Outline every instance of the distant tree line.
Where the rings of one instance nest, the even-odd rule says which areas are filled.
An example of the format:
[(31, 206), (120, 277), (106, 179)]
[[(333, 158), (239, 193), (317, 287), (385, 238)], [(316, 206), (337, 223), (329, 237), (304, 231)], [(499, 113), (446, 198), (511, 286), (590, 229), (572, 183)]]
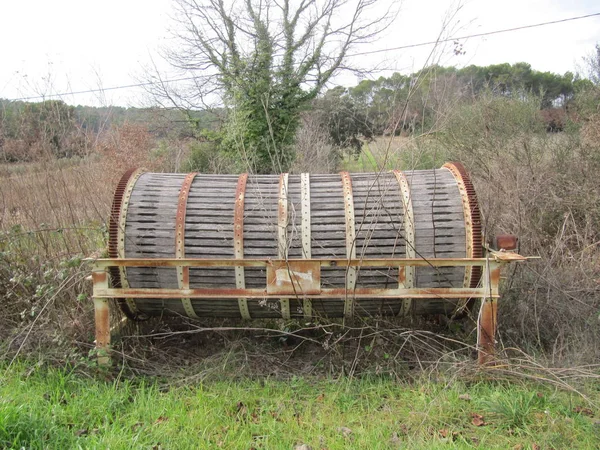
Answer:
[[(482, 94), (524, 100), (534, 96), (539, 100), (540, 120), (544, 121), (549, 131), (561, 131), (567, 120), (567, 110), (571, 110), (575, 119), (578, 113), (589, 115), (597, 111), (600, 98), (597, 84), (598, 70), (590, 72), (585, 78), (569, 72), (562, 75), (534, 70), (528, 63), (505, 64), (481, 67), (472, 65), (464, 68), (433, 66), (408, 75), (398, 73), (372, 80), (364, 80), (353, 87), (335, 87), (314, 99), (302, 109), (309, 114), (327, 136), (332, 147), (358, 153), (361, 149), (363, 141), (381, 135), (435, 132), (452, 113), (456, 105), (476, 101)], [(28, 161), (47, 156), (60, 157), (85, 156), (88, 151), (89, 136), (100, 136), (105, 131), (128, 123), (146, 127), (156, 139), (168, 138), (198, 142), (213, 141), (214, 145), (203, 145), (198, 160), (207, 161), (224, 147), (220, 143), (232, 140), (231, 122), (227, 120), (231, 113), (225, 108), (209, 111), (174, 109), (71, 106), (59, 100), (49, 100), (36, 103), (0, 100), (0, 157), (4, 162)], [(600, 50), (597, 46), (593, 62), (600, 61)], [(288, 143), (294, 142), (290, 135)]]
[[(326, 92), (324, 96), (315, 103), (315, 108), (329, 110), (330, 131), (334, 142), (347, 144), (358, 149), (357, 139), (359, 134), (368, 138), (374, 135), (380, 135), (419, 132), (435, 129), (437, 124), (452, 110), (452, 105), (458, 102), (473, 101), (483, 93), (514, 98), (525, 98), (535, 94), (540, 100), (540, 110), (564, 109), (573, 102), (576, 94), (590, 85), (591, 81), (568, 72), (563, 75), (533, 70), (528, 63), (510, 64), (506, 63), (482, 67), (473, 65), (460, 69), (449, 67), (433, 66), (409, 75), (395, 73), (388, 77), (381, 77), (375, 80), (363, 80), (358, 85), (349, 88), (337, 87)], [(561, 113), (548, 113), (541, 116), (553, 121)], [(343, 121), (334, 119), (343, 116)]]

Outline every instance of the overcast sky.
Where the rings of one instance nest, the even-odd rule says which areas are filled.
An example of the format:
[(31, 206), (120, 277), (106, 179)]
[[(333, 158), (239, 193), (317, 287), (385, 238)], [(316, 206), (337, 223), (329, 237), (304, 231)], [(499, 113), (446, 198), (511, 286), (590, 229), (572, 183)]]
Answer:
[[(135, 84), (142, 78), (141, 68), (157, 55), (157, 50), (171, 42), (168, 31), (173, 25), (170, 19), (172, 0), (106, 0), (95, 2), (76, 0), (0, 0), (0, 98), (18, 98)], [(595, 43), (600, 43), (600, 16), (507, 33), (461, 40), (465, 54), (454, 55), (452, 44), (435, 54), (435, 61), (446, 66), (484, 65), (507, 62), (512, 63), (523, 61), (530, 63), (534, 69), (562, 74), (568, 71), (577, 71), (583, 56), (592, 53)], [(464, 2), (453, 23), (451, 36), (458, 37), (556, 20), (600, 12), (600, 2), (596, 0), (472, 0)], [(384, 49), (435, 40), (449, 11), (455, 11), (457, 2), (448, 0), (404, 0), (397, 20), (384, 37), (363, 50)], [(420, 69), (431, 52), (431, 46), (397, 50), (355, 58), (364, 67), (378, 67), (386, 70), (372, 74), (374, 78), (397, 71), (408, 73)], [(102, 94), (65, 95), (61, 98), (69, 104), (140, 106), (150, 103), (141, 87), (107, 91)], [(355, 75), (345, 74), (335, 80), (339, 84), (354, 85), (358, 80)]]

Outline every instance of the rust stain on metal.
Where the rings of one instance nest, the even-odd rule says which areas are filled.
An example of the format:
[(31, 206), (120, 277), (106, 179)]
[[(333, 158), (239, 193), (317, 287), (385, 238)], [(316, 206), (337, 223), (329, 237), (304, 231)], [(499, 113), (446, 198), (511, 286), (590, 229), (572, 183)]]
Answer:
[[(301, 222), (302, 244), (302, 255), (304, 259), (312, 259), (311, 226), (311, 211), (310, 188), (310, 175), (307, 173), (301, 173), (301, 212), (302, 218)], [(309, 299), (303, 299), (303, 313), (305, 318), (310, 319), (312, 316), (312, 301)]]
[(481, 309), (478, 326), (478, 346), (479, 350), (478, 355), (478, 360), (480, 364), (485, 364), (490, 362), (493, 360), (495, 351), (495, 341), (497, 312), (497, 301), (492, 298), (488, 298), (483, 301)]
[[(457, 183), (461, 197), (465, 219), (465, 226), (467, 251), (466, 256), (473, 258), (479, 258), (483, 257), (482, 227), (481, 222), (481, 215), (474, 187), (463, 165), (457, 162), (449, 162), (442, 166), (451, 172)], [(465, 286), (474, 287), (478, 285), (481, 277), (481, 270), (474, 267), (470, 270), (465, 270)]]
[[(99, 284), (106, 284), (108, 280), (107, 279), (108, 275), (107, 272), (103, 271), (93, 271), (92, 274), (92, 280), (94, 285)], [(118, 288), (122, 286), (120, 286), (113, 286)]]
[[(244, 173), (239, 176), (236, 189), (234, 211), (234, 258), (237, 260), (243, 260), (244, 254), (244, 216), (245, 194), (248, 177), (248, 173)], [(244, 266), (237, 264), (235, 267), (235, 272), (236, 288), (241, 289), (245, 289), (245, 275)], [(238, 305), (242, 319), (251, 319), (246, 298), (238, 298)]]
[(248, 176), (248, 173), (240, 174), (237, 184), (234, 211), (234, 255), (236, 259), (243, 259), (243, 230), (244, 224), (243, 220), (244, 216), (244, 207), (245, 193)]
[(189, 272), (190, 267), (182, 267), (182, 284), (181, 288), (187, 289), (188, 288), (189, 288), (190, 279)]
[[(353, 195), (351, 178), (348, 172), (344, 171), (340, 173), (342, 181), (345, 214), (346, 230), (346, 255), (348, 259), (356, 259), (356, 243), (355, 220)], [(347, 292), (352, 292), (356, 286), (357, 272), (355, 266), (347, 266), (346, 275), (346, 286)], [(354, 304), (352, 296), (347, 295), (344, 304), (344, 317), (349, 319), (353, 317), (354, 313)]]
[(95, 314), (95, 326), (96, 348), (98, 351), (98, 363), (102, 365), (109, 364), (110, 360), (109, 351), (110, 353), (110, 314), (108, 300), (104, 298), (94, 298)]
[[(288, 223), (288, 173), (281, 173), (279, 180), (278, 215), (278, 257), (281, 259), (287, 259), (288, 253), (287, 233)], [(280, 303), (282, 319), (290, 319), (290, 312), (289, 299), (285, 298), (280, 298)], [(276, 285), (280, 286), (280, 280), (281, 276), (280, 272), (284, 273), (284, 269), (275, 269), (276, 279)], [(288, 282), (292, 288), (292, 290), (296, 287), (296, 283), (288, 278)], [(284, 288), (282, 294), (287, 294)], [(301, 287), (299, 283), (297, 287)], [(267, 289), (270, 289), (268, 284)], [(296, 278), (294, 275), (292, 278)]]
[[(139, 169), (133, 168), (126, 171), (121, 178), (118, 183), (114, 193), (109, 222), (109, 232), (108, 253), (110, 258), (116, 258), (120, 257), (118, 249), (118, 242), (121, 237), (121, 233), (119, 232), (122, 201), (124, 193), (131, 178)], [(118, 288), (122, 288), (121, 277), (121, 272), (119, 266), (112, 266), (110, 270), (113, 285)], [(122, 311), (128, 318), (133, 319), (135, 316), (134, 312), (130, 309), (127, 303), (124, 299), (120, 299), (118, 303)]]
[(189, 173), (185, 178), (180, 189), (176, 217), (176, 237), (175, 248), (176, 257), (180, 259), (185, 257), (185, 224), (188, 198), (192, 183), (197, 174), (198, 173)]
[(279, 180), (279, 186), (278, 209), (278, 225), (280, 229), (280, 233), (282, 228), (285, 232), (288, 222), (288, 193), (287, 195), (288, 188), (288, 173), (281, 173)]
[(501, 234), (495, 236), (494, 241), (494, 248), (498, 250), (505, 250), (507, 251), (516, 250), (518, 245), (518, 239), (516, 236), (508, 234)]
[(405, 285), (406, 277), (406, 267), (399, 267), (398, 275), (398, 279), (399, 287), (401, 288), (408, 287)]
[[(124, 257), (125, 241), (125, 232), (126, 216), (129, 203), (129, 199), (134, 186), (140, 176), (144, 173), (144, 169), (137, 169), (133, 168), (128, 170), (121, 178), (114, 193), (109, 224), (109, 255), (111, 258)], [(120, 287), (128, 287), (126, 272), (123, 267), (112, 267), (110, 270), (113, 285)], [(124, 299), (118, 299), (119, 306), (127, 318), (134, 319), (137, 317), (137, 309), (135, 304), (132, 300)]]
[[(449, 162), (442, 166), (451, 172), (457, 183), (463, 206), (465, 224), (466, 244), (466, 257), (479, 258), (483, 257), (483, 240), (481, 219), (481, 215), (474, 187), (466, 170), (462, 164), (458, 162)], [(464, 285), (470, 287), (475, 287), (479, 284), (482, 274), (482, 269), (478, 266), (477, 267), (465, 268)], [(465, 299), (457, 310), (462, 311), (472, 308), (474, 303), (473, 299)]]
[(292, 296), (315, 295), (321, 293), (320, 278), (320, 263), (313, 261), (299, 260), (293, 261), (277, 261), (267, 266), (267, 295), (288, 295)]
[[(187, 174), (180, 189), (177, 208), (176, 217), (175, 255), (177, 259), (185, 258), (185, 228), (187, 205), (189, 195), (193, 181), (197, 174), (197, 172)], [(177, 266), (177, 274), (178, 284), (180, 289), (189, 289), (189, 267)], [(181, 298), (182, 305), (188, 316), (192, 318), (198, 318), (198, 317), (189, 298)]]

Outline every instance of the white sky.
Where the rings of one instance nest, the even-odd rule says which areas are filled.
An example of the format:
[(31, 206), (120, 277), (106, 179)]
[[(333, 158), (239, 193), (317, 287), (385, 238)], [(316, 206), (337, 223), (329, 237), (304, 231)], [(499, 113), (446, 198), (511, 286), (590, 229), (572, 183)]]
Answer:
[[(106, 0), (95, 2), (80, 0), (0, 0), (0, 98), (17, 98), (134, 84), (142, 78), (142, 66), (148, 63), (159, 47), (170, 43), (168, 28), (174, 26), (169, 17), (172, 10), (171, 0)], [(591, 53), (600, 38), (600, 16), (575, 21), (461, 41), (465, 55), (455, 56), (450, 44), (444, 53), (436, 55), (437, 61), (444, 66), (486, 65), (497, 63), (526, 61), (535, 69), (562, 74), (567, 71), (577, 71), (583, 56)], [(467, 0), (456, 16), (457, 23), (451, 36), (462, 36), (600, 12), (600, 2), (595, 0)], [(455, 0), (404, 0), (398, 20), (381, 40), (357, 51), (381, 49), (434, 40), (438, 35), (447, 12), (457, 5)], [(392, 51), (355, 59), (364, 67), (383, 67), (389, 69), (371, 76), (389, 75), (395, 69), (405, 74), (420, 69), (432, 47), (421, 48)], [(138, 106), (149, 104), (142, 88), (107, 91), (102, 94), (67, 95), (61, 98), (71, 104)], [(341, 75), (335, 81), (341, 84), (354, 85), (359, 80), (353, 75)]]

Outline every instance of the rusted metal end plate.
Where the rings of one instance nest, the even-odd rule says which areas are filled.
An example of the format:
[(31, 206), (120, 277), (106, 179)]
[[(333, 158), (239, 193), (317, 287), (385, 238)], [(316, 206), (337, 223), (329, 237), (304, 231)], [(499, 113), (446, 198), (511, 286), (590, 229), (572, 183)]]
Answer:
[[(474, 187), (463, 165), (457, 162), (449, 162), (442, 166), (451, 172), (455, 179), (460, 193), (464, 212), (466, 241), (466, 258), (479, 258), (483, 257), (483, 239), (482, 232), (481, 215)], [(464, 287), (477, 287), (481, 279), (482, 272), (480, 267), (473, 267), (469, 269), (465, 267)], [(458, 312), (471, 307), (473, 303), (471, 299), (467, 299), (462, 303), (457, 310)]]
[[(288, 173), (284, 173), (280, 175), (279, 182), (278, 213), (278, 259), (287, 259), (288, 255), (287, 230), (288, 224)], [(290, 312), (289, 299), (281, 297), (280, 302), (282, 318), (286, 319), (290, 319)]]
[[(138, 179), (146, 171), (143, 169), (131, 169), (124, 174), (119, 182), (113, 198), (112, 208), (109, 229), (109, 256), (121, 258), (125, 258), (125, 232), (127, 212), (132, 191)], [(138, 314), (135, 302), (131, 299), (121, 299), (118, 303), (124, 314), (129, 318), (134, 320), (138, 319)], [(128, 288), (126, 269), (120, 266), (117, 270), (112, 270), (111, 273), (114, 287), (119, 287)]]
[(304, 261), (300, 260), (284, 261), (273, 261), (267, 267), (267, 295), (287, 295), (297, 297), (304, 295), (315, 295), (321, 293), (320, 276), (320, 268), (321, 266), (319, 261)]
[[(443, 167), (449, 170), (453, 175), (457, 183), (461, 197), (465, 219), (466, 245), (466, 258), (479, 258), (483, 257), (482, 227), (481, 220), (481, 215), (474, 187), (463, 165), (457, 162), (445, 163)], [(465, 270), (465, 287), (476, 287), (479, 283), (481, 276), (481, 269), (473, 266), (472, 270)]]
[[(312, 259), (311, 234), (311, 214), (310, 191), (310, 177), (308, 173), (301, 173), (301, 212), (302, 218), (301, 222), (302, 244), (302, 255), (304, 259)], [(305, 318), (312, 318), (312, 301), (309, 299), (303, 299), (303, 313)]]
[[(406, 253), (407, 258), (416, 258), (414, 213), (412, 204), (410, 187), (405, 174), (395, 169), (393, 172), (398, 182), (400, 190), (400, 194), (403, 205), (403, 225)], [(400, 267), (399, 274), (399, 288), (414, 288), (414, 282), (415, 268), (410, 266)], [(408, 316), (413, 310), (412, 299), (404, 299), (398, 315), (401, 316)]]
[[(356, 241), (355, 220), (353, 195), (351, 179), (349, 173), (344, 171), (340, 173), (343, 191), (346, 227), (346, 254), (349, 259), (356, 259)], [(356, 286), (357, 272), (356, 267), (348, 267), (346, 271), (346, 292), (344, 308), (344, 317), (349, 319), (353, 317), (354, 313), (354, 305), (353, 292)]]
[[(141, 169), (132, 168), (125, 172), (118, 183), (114, 193), (109, 223), (109, 230), (108, 253), (110, 258), (115, 258), (119, 257), (118, 248), (118, 240), (123, 237), (123, 233), (120, 233), (120, 219), (123, 196), (129, 182), (133, 175)], [(111, 267), (110, 272), (112, 283), (115, 288), (122, 288), (121, 277), (121, 271), (119, 267)], [(118, 299), (119, 306), (128, 319), (135, 319), (135, 314), (124, 299)]]
[[(175, 255), (177, 259), (185, 258), (185, 223), (187, 206), (187, 202), (192, 183), (198, 173), (189, 173), (185, 178), (181, 187), (179, 194), (176, 218)], [(177, 272), (178, 285), (180, 289), (189, 289), (189, 267), (180, 266), (176, 268)], [(181, 298), (182, 304), (187, 315), (192, 318), (198, 318), (198, 317), (189, 298)]]
[[(239, 176), (236, 192), (234, 211), (234, 259), (243, 260), (244, 254), (243, 234), (244, 232), (244, 212), (245, 196), (248, 174), (244, 173)], [(245, 275), (243, 266), (236, 266), (235, 270), (236, 288), (241, 289), (245, 289)], [(238, 303), (240, 314), (243, 319), (251, 319), (246, 298), (239, 298)]]

